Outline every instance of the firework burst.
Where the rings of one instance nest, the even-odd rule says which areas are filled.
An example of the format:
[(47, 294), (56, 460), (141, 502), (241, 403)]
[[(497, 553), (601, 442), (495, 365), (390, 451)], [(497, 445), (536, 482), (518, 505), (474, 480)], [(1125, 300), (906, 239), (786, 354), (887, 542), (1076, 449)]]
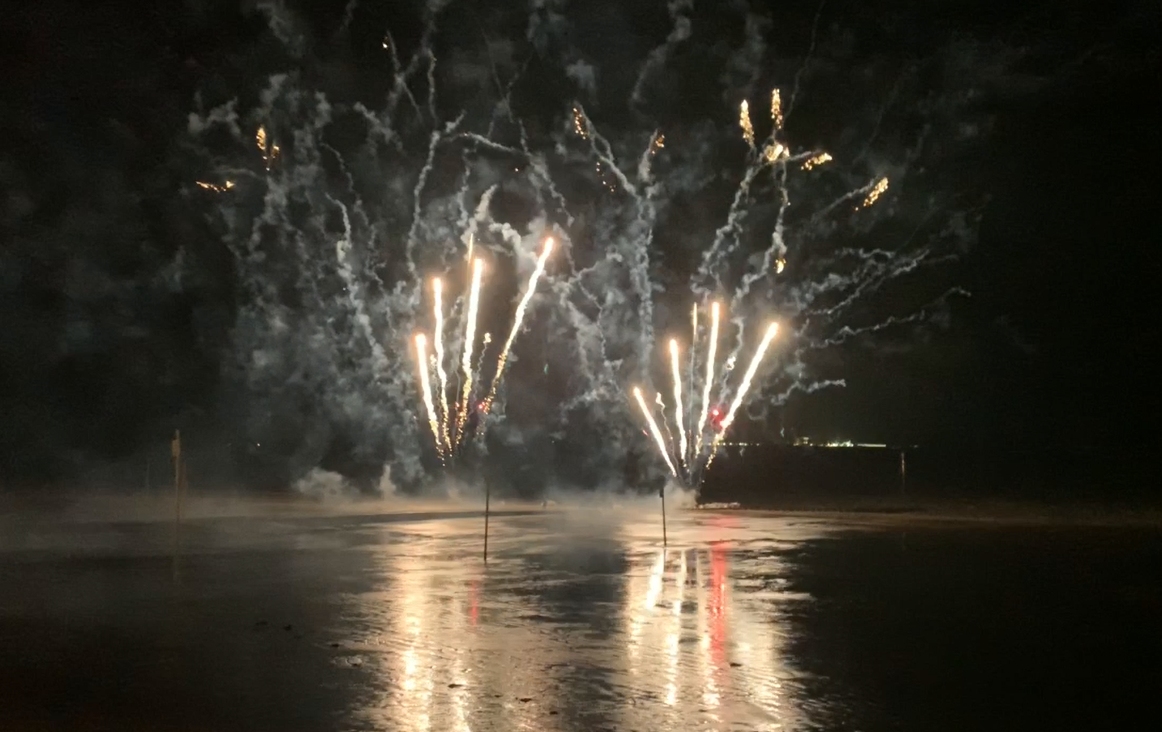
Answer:
[[(645, 417), (655, 444), (672, 476), (688, 486), (697, 486), (702, 475), (713, 459), (726, 433), (734, 421), (737, 412), (748, 396), (755, 376), (778, 330), (778, 324), (773, 322), (768, 325), (762, 340), (755, 352), (728, 408), (725, 412), (711, 399), (716, 365), (716, 354), (720, 315), (720, 304), (716, 302), (711, 305), (711, 328), (707, 346), (706, 371), (701, 394), (699, 418), (695, 424), (686, 425), (689, 420), (682, 407), (681, 395), (683, 387), (679, 365), (679, 344), (676, 338), (669, 341), (670, 368), (675, 404), (673, 417), (678, 438), (673, 437), (659, 393), (655, 401), (659, 408), (665, 433), (658, 425), (654, 413), (644, 398), (640, 386), (633, 387), (632, 393)], [(729, 371), (733, 364), (733, 355), (723, 366), (723, 371)], [(688, 440), (688, 428), (693, 431), (693, 441)], [(695, 339), (697, 330), (695, 317)]]
[[(443, 460), (455, 457), (471, 431), (480, 439), (504, 375), (510, 352), (523, 326), (526, 313), (553, 248), (554, 240), (548, 237), (517, 307), (510, 332), (499, 354), (496, 368), (486, 395), (481, 399), (475, 398), (485, 351), (491, 340), (490, 334), (485, 334), (475, 363), (479, 306), (484, 274), (484, 261), (480, 258), (473, 259), (466, 314), (463, 319), (464, 335), (461, 351), (461, 388), (458, 402), (448, 400), (448, 374), (445, 364), (447, 349), (445, 342), (445, 317), (443, 301), (443, 280), (438, 277), (432, 280), (434, 335), (434, 353), (431, 359), (427, 357), (425, 333), (415, 335), (417, 361), (420, 372), (419, 386), (421, 399), (425, 407), (437, 454)], [(434, 398), (430, 374), (433, 369), (436, 373), (439, 392)], [(474, 430), (469, 423), (474, 417), (476, 421)]]

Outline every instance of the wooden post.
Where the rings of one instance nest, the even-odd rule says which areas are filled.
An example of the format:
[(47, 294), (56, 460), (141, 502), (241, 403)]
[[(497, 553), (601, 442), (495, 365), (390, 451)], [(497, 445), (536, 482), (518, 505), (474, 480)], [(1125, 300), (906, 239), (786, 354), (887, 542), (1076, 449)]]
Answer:
[(666, 517), (665, 506), (664, 485), (660, 490), (663, 533), (663, 545), (665, 548), (668, 544), (667, 534)]
[(486, 477), (485, 481), (486, 493), (485, 518), (484, 531), (483, 560), (487, 564), (488, 556), (488, 541), (489, 529), (490, 507), (490, 481)]

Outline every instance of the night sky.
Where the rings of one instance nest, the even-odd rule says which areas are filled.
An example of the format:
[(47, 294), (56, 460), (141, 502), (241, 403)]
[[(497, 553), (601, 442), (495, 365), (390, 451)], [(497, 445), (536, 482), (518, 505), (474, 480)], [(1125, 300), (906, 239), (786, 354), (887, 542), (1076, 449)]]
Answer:
[[(676, 149), (704, 123), (730, 129), (739, 96), (732, 73), (754, 73), (752, 99), (761, 100), (773, 84), (789, 90), (801, 69), (800, 115), (789, 119), (787, 134), (798, 144), (898, 160), (922, 134), (926, 144), (876, 229), (856, 233), (870, 239), (904, 236), (929, 206), (963, 226), (954, 261), (903, 284), (875, 307), (908, 309), (955, 285), (967, 291), (921, 323), (848, 340), (819, 366), (848, 386), (801, 394), (741, 431), (760, 438), (796, 435), (887, 443), (1105, 447), (1146, 453), (1157, 448), (1159, 326), (1154, 294), (1162, 275), (1159, 168), (1159, 5), (1154, 2), (937, 3), (835, 2), (816, 4), (694, 3), (691, 48), (678, 48), (635, 106), (629, 93), (647, 55), (672, 29), (665, 2), (532, 2), (562, 9), (567, 29), (533, 39), (526, 3), (450, 3), (440, 16), (434, 48), (453, 82), (439, 97), (441, 117), (476, 113), (493, 74), (478, 50), (489, 42), (525, 74), (513, 90), (513, 108), (535, 136), (559, 123), (573, 97), (582, 99), (596, 124), (614, 132), (660, 127)], [(45, 0), (8, 12), (0, 32), (0, 373), (0, 480), (7, 486), (62, 480), (164, 443), (175, 426), (239, 461), (238, 445), (256, 439), (239, 426), (255, 398), (242, 384), (231, 355), (246, 291), (205, 197), (190, 193), (191, 182), (206, 175), (205, 155), (190, 138), (188, 118), (200, 101), (208, 108), (236, 96), (251, 105), (269, 74), (296, 70), (337, 103), (383, 99), (391, 81), (381, 42), (387, 29), (405, 55), (421, 41), (422, 2), (360, 3), (345, 25), (343, 2), (287, 3), (297, 13), (300, 53), (285, 51), (256, 3), (197, 1), (107, 5)], [(653, 273), (667, 288), (658, 305), (659, 328), (682, 321), (689, 309), (674, 284), (688, 280), (697, 252), (660, 235)], [(691, 199), (664, 227), (714, 230), (727, 198)], [(764, 53), (748, 68), (731, 70), (746, 13), (763, 20)], [(598, 70), (595, 89), (576, 89), (561, 68), (580, 58)], [(730, 173), (729, 152), (711, 147), (712, 166)], [(550, 349), (548, 337), (534, 327), (529, 340)], [(344, 449), (336, 436), (324, 453)]]

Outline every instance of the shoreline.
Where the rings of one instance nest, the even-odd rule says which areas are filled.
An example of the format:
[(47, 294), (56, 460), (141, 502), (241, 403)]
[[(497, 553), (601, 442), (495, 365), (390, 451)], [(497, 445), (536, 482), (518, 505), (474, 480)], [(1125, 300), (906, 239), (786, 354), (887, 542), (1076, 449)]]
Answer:
[(918, 527), (1053, 526), (1128, 527), (1162, 529), (1162, 509), (1154, 507), (1137, 507), (1076, 503), (1049, 504), (1026, 501), (941, 501), (874, 503), (853, 500), (849, 502), (799, 502), (781, 505), (776, 503), (760, 506), (708, 503), (697, 506), (696, 512), (820, 520), (835, 524), (872, 528)]

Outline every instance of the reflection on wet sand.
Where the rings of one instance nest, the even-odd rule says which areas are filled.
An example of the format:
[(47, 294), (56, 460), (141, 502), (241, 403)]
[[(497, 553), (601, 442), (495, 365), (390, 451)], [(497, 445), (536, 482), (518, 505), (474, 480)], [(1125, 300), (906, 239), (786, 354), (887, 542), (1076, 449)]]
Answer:
[(623, 716), (626, 724), (643, 724), (653, 720), (671, 729), (688, 728), (697, 718), (699, 727), (725, 730), (741, 724), (747, 729), (790, 729), (800, 722), (781, 698), (782, 678), (789, 674), (782, 666), (781, 636), (776, 626), (777, 609), (768, 602), (753, 602), (733, 596), (730, 574), (731, 551), (727, 544), (717, 543), (705, 548), (658, 550), (653, 557), (646, 556), (630, 571), (626, 604), (628, 673), (636, 705)]
[[(360, 713), (375, 728), (410, 732), (490, 730), (709, 729), (794, 729), (802, 722), (782, 690), (789, 673), (784, 667), (778, 595), (735, 586), (730, 575), (736, 551), (725, 542), (664, 549), (636, 543), (620, 534), (601, 544), (499, 554), (486, 568), (468, 554), (463, 526), (429, 526), (379, 556), (375, 590), (351, 599), (351, 609), (366, 634), (366, 704)], [(761, 576), (778, 574), (774, 556), (742, 552), (743, 561), (762, 565)]]
[[(379, 588), (358, 598), (368, 624), (366, 644), (373, 678), (366, 713), (376, 727), (411, 732), (436, 730), (471, 731), (471, 698), (477, 690), (470, 658), (476, 643), (473, 634), (478, 615), (478, 568), (460, 558), (429, 553), (439, 545), (418, 535), (406, 543), (418, 545), (414, 548), (393, 547), (377, 556)], [(445, 527), (437, 526), (424, 527), (440, 537)]]

